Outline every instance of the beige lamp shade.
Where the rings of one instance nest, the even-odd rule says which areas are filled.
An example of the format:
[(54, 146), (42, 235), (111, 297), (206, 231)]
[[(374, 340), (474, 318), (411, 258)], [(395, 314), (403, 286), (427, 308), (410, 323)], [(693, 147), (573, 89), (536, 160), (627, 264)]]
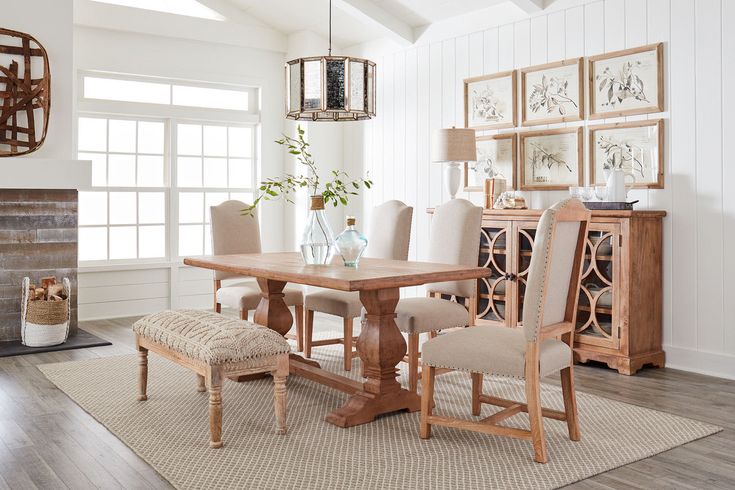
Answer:
[(436, 163), (447, 162), (477, 161), (475, 133), (475, 129), (459, 128), (436, 129), (433, 136), (431, 160)]

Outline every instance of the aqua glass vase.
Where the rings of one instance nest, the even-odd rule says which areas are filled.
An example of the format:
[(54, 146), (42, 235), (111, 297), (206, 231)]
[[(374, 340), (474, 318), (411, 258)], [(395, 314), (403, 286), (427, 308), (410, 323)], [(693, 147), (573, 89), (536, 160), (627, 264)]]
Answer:
[(335, 253), (334, 236), (325, 214), (325, 204), (324, 199), (321, 195), (311, 196), (308, 222), (301, 239), (300, 246), (302, 256), (305, 263), (311, 265), (326, 265), (330, 263)]
[(361, 257), (366, 249), (368, 242), (364, 235), (355, 228), (356, 222), (356, 218), (352, 217), (347, 217), (347, 227), (335, 240), (336, 247), (342, 257), (346, 267), (357, 268)]

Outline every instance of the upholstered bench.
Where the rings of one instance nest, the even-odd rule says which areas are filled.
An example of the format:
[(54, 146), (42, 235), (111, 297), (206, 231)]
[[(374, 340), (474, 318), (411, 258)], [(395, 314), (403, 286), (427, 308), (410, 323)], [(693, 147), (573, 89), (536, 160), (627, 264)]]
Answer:
[(263, 373), (272, 373), (274, 381), (274, 390), (276, 421), (276, 433), (286, 434), (286, 381), (289, 370), (288, 359), (290, 347), (286, 340), (276, 332), (253, 323), (209, 312), (196, 310), (176, 310), (151, 314), (134, 323), (133, 328), (138, 355), (139, 375), (139, 401), (147, 400), (148, 350), (155, 353), (197, 373), (197, 389), (201, 392), (209, 389), (209, 412), (211, 439), (210, 444), (212, 448), (222, 447), (221, 435), (222, 421), (222, 402), (221, 391), (223, 380), (227, 377)]

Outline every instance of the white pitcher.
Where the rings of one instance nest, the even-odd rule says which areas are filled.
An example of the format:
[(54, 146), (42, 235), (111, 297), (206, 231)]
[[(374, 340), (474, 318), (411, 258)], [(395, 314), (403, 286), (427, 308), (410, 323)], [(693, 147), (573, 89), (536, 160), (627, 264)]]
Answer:
[[(607, 192), (606, 200), (613, 202), (625, 202), (627, 199), (627, 194), (635, 182), (635, 176), (631, 173), (627, 172), (619, 168), (617, 168), (610, 171), (606, 182)], [(628, 185), (626, 185), (626, 178), (629, 178), (633, 181)]]

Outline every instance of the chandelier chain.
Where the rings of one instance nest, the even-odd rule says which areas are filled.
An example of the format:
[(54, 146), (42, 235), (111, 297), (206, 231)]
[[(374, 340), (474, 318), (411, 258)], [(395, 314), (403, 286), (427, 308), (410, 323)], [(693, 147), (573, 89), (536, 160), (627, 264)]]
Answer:
[(328, 51), (330, 57), (332, 54), (332, 0), (329, 0), (329, 47)]

